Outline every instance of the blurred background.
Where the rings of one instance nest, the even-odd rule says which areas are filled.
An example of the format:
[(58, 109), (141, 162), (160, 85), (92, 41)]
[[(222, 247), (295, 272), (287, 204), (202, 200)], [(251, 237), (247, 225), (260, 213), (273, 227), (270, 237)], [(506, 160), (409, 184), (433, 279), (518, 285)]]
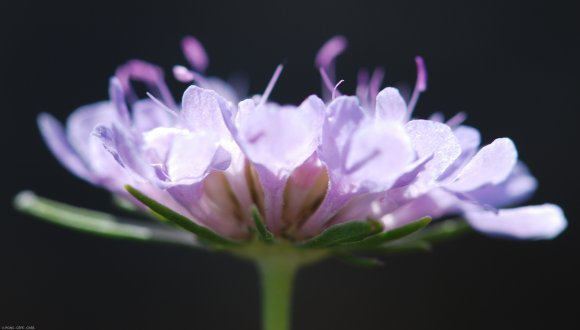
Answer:
[[(188, 33), (199, 37), (210, 54), (210, 75), (245, 74), (250, 80), (250, 93), (262, 92), (276, 65), (285, 60), (286, 68), (271, 97), (274, 101), (297, 103), (313, 92), (319, 93), (319, 76), (312, 63), (317, 50), (331, 36), (343, 33), (350, 41), (349, 51), (338, 59), (338, 77), (345, 80), (341, 90), (353, 92), (358, 67), (385, 66), (387, 84), (415, 83), (414, 55), (424, 56), (429, 74), (429, 88), (420, 101), (415, 115), (423, 117), (440, 110), (447, 116), (466, 110), (468, 124), (481, 129), (485, 143), (507, 135), (517, 143), (521, 157), (539, 179), (540, 187), (530, 204), (552, 202), (562, 206), (570, 222), (568, 230), (554, 241), (518, 242), (487, 238), (476, 234), (439, 245), (431, 254), (403, 255), (384, 258), (385, 266), (378, 269), (356, 269), (332, 260), (304, 269), (297, 278), (294, 306), (294, 329), (567, 329), (578, 328), (577, 298), (580, 294), (580, 225), (578, 157), (580, 97), (580, 35), (579, 10), (573, 1), (387, 1), (218, 1), (160, 1), (63, 3), (27, 0), (0, 3), (0, 98), (2, 106), (2, 218), (0, 222), (0, 325), (32, 325), (39, 329), (259, 329), (259, 295), (257, 275), (253, 266), (228, 256), (175, 247), (150, 245), (105, 239), (72, 232), (16, 213), (11, 206), (12, 196), (27, 188), (47, 197), (90, 208), (113, 211), (108, 194), (74, 177), (58, 164), (42, 142), (34, 120), (40, 111), (50, 112), (63, 121), (76, 107), (107, 98), (108, 81), (116, 66), (134, 57), (160, 64), (168, 72), (174, 64), (186, 64), (179, 47), (180, 39)], [(168, 77), (176, 97), (187, 87)]]

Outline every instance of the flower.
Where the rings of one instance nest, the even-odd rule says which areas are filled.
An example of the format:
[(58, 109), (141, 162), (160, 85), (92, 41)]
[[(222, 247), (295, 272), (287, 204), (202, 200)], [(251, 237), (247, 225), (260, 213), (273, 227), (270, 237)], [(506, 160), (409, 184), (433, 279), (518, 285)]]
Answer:
[[(460, 113), (445, 121), (442, 114), (436, 113), (427, 119), (413, 119), (413, 111), (421, 93), (427, 89), (426, 69), (422, 58), (416, 57), (417, 77), (414, 89), (410, 94), (392, 87), (381, 89), (385, 70), (359, 71), (354, 95), (341, 93), (334, 60), (348, 47), (345, 37), (336, 36), (323, 45), (314, 62), (322, 77), (322, 96), (310, 95), (298, 105), (280, 105), (268, 99), (283, 69), (280, 64), (262, 95), (248, 96), (243, 84), (205, 75), (210, 61), (201, 43), (193, 37), (183, 38), (182, 48), (190, 67), (174, 65), (173, 74), (177, 80), (189, 84), (179, 103), (175, 101), (165, 82), (163, 70), (158, 66), (139, 60), (131, 60), (117, 69), (109, 84), (110, 99), (79, 108), (68, 119), (65, 127), (49, 114), (39, 114), (38, 125), (48, 146), (63, 165), (78, 177), (112, 192), (123, 205), (130, 204), (137, 215), (150, 211), (163, 223), (133, 222), (119, 219), (111, 215), (70, 206), (23, 192), (16, 197), (15, 204), (20, 210), (49, 221), (83, 231), (119, 238), (161, 242), (223, 250), (255, 262), (261, 274), (263, 293), (263, 326), (265, 330), (289, 329), (290, 301), (293, 275), (301, 266), (331, 256), (359, 266), (375, 266), (380, 262), (359, 255), (367, 253), (427, 250), (432, 242), (464, 232), (466, 224), (487, 235), (519, 239), (551, 239), (566, 229), (567, 222), (562, 210), (554, 204), (509, 208), (526, 200), (538, 186), (536, 180), (518, 157), (515, 145), (509, 138), (499, 138), (481, 148), (480, 131), (464, 124), (467, 115)], [(139, 98), (133, 87), (134, 80), (144, 83), (148, 90), (147, 98)], [(460, 217), (430, 225), (431, 219), (443, 219), (455, 216)]]
[[(172, 72), (181, 82), (196, 82), (185, 90), (180, 104), (176, 104), (167, 88), (160, 67), (135, 59), (120, 67), (110, 82), (110, 100), (82, 107), (69, 116), (66, 130), (49, 114), (39, 115), (39, 126), (47, 144), (62, 164), (79, 177), (105, 188), (143, 208), (141, 194), (186, 217), (193, 223), (234, 241), (249, 240), (260, 228), (251, 211), (256, 208), (266, 230), (278, 239), (300, 242), (311, 240), (337, 225), (375, 219), (382, 232), (404, 227), (424, 217), (439, 218), (461, 214), (475, 230), (491, 235), (524, 239), (552, 239), (566, 228), (566, 220), (560, 208), (552, 204), (506, 209), (497, 208), (517, 204), (530, 196), (537, 184), (523, 163), (519, 162), (515, 145), (509, 138), (500, 138), (481, 148), (479, 131), (463, 124), (464, 114), (459, 114), (446, 122), (437, 114), (428, 119), (413, 119), (412, 114), (420, 94), (427, 89), (427, 77), (423, 59), (417, 58), (417, 81), (412, 95), (406, 100), (397, 89), (390, 87), (380, 90), (384, 74), (380, 67), (370, 75), (361, 69), (355, 96), (343, 95), (335, 82), (335, 58), (347, 47), (344, 37), (335, 37), (323, 46), (316, 60), (325, 87), (322, 99), (313, 94), (298, 105), (279, 105), (267, 99), (283, 68), (279, 66), (264, 94), (244, 99), (231, 84), (203, 75), (210, 61), (202, 45), (194, 37), (186, 37), (181, 44), (191, 67), (175, 66)], [(147, 99), (137, 99), (131, 85), (132, 80), (144, 81), (151, 93)], [(125, 189), (126, 184), (134, 187), (130, 195)]]

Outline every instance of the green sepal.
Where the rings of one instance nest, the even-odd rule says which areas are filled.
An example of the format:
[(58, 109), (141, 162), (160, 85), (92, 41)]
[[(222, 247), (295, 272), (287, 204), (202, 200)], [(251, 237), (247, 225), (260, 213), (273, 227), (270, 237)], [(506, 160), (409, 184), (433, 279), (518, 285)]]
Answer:
[(466, 221), (460, 218), (454, 218), (439, 222), (430, 226), (423, 231), (417, 235), (417, 239), (420, 240), (432, 242), (437, 242), (446, 240), (454, 238), (473, 231)]
[(23, 191), (14, 198), (14, 205), (16, 209), (24, 213), (57, 225), (91, 234), (109, 238), (126, 239), (141, 241), (168, 243), (190, 246), (197, 246), (194, 237), (188, 233), (158, 226), (153, 226), (141, 224), (136, 222), (130, 223), (126, 221), (122, 222), (115, 217), (109, 214), (73, 206), (51, 200), (46, 198), (40, 197), (29, 191)]
[(422, 229), (428, 225), (431, 221), (431, 217), (424, 217), (424, 218), (401, 227), (372, 236), (360, 241), (347, 243), (342, 243), (341, 246), (346, 248), (355, 250), (372, 248), (383, 245), (390, 242), (406, 237)]
[(385, 254), (398, 253), (406, 253), (429, 252), (432, 250), (432, 245), (428, 242), (420, 240), (410, 240), (408, 241), (399, 241), (384, 245), (378, 246), (371, 248), (365, 250), (365, 252)]
[(252, 206), (251, 209), (251, 215), (253, 220), (260, 239), (265, 242), (269, 243), (273, 242), (274, 238), (274, 236), (268, 229), (260, 213), (256, 206)]
[(129, 213), (136, 213), (140, 211), (136, 206), (124, 197), (120, 196), (121, 195), (114, 194), (111, 199), (112, 203), (119, 209)]
[(180, 227), (195, 234), (197, 237), (206, 242), (217, 246), (218, 247), (225, 247), (240, 244), (223, 237), (212, 230), (197, 224), (188, 218), (176, 212), (157, 202), (129, 185), (125, 185), (125, 189), (134, 197), (149, 208), (155, 213), (174, 223)]
[(348, 243), (360, 241), (372, 235), (379, 233), (383, 228), (381, 223), (375, 220), (367, 220), (365, 221), (355, 221), (336, 225), (327, 229), (320, 234), (302, 243), (296, 244), (300, 247), (305, 248), (328, 248)]
[(360, 267), (371, 268), (378, 267), (384, 265), (382, 261), (374, 258), (364, 257), (359, 256), (347, 253), (336, 253), (334, 256), (340, 261), (349, 265), (354, 266)]

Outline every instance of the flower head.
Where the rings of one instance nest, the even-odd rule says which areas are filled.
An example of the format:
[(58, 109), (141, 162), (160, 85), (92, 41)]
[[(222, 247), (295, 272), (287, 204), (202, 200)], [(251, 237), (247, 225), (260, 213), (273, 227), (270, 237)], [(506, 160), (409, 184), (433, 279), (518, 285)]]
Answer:
[[(323, 81), (323, 98), (312, 94), (298, 105), (279, 105), (267, 99), (281, 71), (279, 67), (265, 93), (253, 98), (245, 98), (232, 86), (219, 79), (204, 76), (210, 60), (203, 47), (194, 37), (186, 37), (181, 44), (191, 69), (176, 65), (172, 72), (181, 82), (194, 83), (185, 90), (180, 103), (176, 103), (165, 85), (162, 69), (146, 62), (134, 60), (120, 67), (110, 82), (110, 100), (82, 107), (68, 118), (66, 130), (48, 114), (39, 115), (39, 126), (48, 145), (62, 164), (79, 177), (103, 187), (142, 207), (143, 195), (187, 218), (193, 223), (234, 241), (246, 240), (254, 236), (261, 223), (276, 238), (303, 243), (338, 225), (375, 219), (372, 235), (403, 227), (425, 217), (440, 218), (452, 215), (463, 215), (475, 230), (493, 235), (529, 239), (553, 238), (566, 227), (565, 217), (557, 206), (549, 204), (508, 209), (497, 209), (524, 201), (536, 187), (535, 179), (518, 159), (514, 143), (508, 138), (500, 138), (481, 148), (479, 130), (463, 125), (464, 115), (460, 114), (444, 123), (439, 114), (429, 119), (413, 119), (413, 109), (427, 86), (426, 70), (422, 58), (416, 57), (418, 73), (414, 91), (407, 100), (393, 87), (381, 88), (385, 72), (379, 68), (369, 75), (367, 71), (360, 70), (355, 96), (340, 93), (336, 82), (335, 58), (347, 47), (344, 37), (335, 37), (324, 45), (315, 60)], [(145, 82), (150, 92), (149, 98), (139, 99), (131, 87), (133, 80)], [(135, 187), (130, 195), (125, 189), (126, 184)]]

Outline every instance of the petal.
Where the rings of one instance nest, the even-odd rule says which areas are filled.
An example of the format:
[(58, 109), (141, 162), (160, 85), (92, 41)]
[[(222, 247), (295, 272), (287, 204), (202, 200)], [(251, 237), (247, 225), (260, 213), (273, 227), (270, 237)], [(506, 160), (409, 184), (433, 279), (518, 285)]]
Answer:
[(359, 105), (358, 99), (354, 97), (342, 96), (335, 99), (327, 108), (327, 119), (324, 124), (323, 129), (322, 142), (318, 151), (319, 156), (322, 162), (324, 162), (330, 171), (343, 170), (346, 154), (346, 149), (353, 133), (357, 128), (365, 117), (363, 110)]
[(173, 141), (166, 164), (168, 176), (174, 183), (189, 184), (200, 181), (208, 175), (211, 170), (225, 170), (229, 165), (229, 155), (219, 147), (219, 141), (215, 138), (206, 133), (192, 133), (185, 135), (179, 134), (174, 137)]
[(457, 138), (448, 126), (444, 124), (427, 120), (412, 120), (405, 125), (414, 147), (416, 153), (419, 159), (429, 157), (433, 157), (425, 166), (425, 170), (418, 175), (416, 182), (412, 184), (412, 188), (408, 191), (413, 195), (419, 195), (429, 190), (433, 187), (434, 181), (442, 175), (450, 165), (454, 163), (461, 153), (461, 146)]
[[(241, 97), (246, 94), (241, 94), (234, 86), (227, 82), (217, 77), (205, 77), (203, 80), (197, 81), (200, 86), (214, 91), (230, 102), (240, 102)], [(243, 85), (241, 89), (243, 91)]]
[(216, 134), (206, 131), (200, 131), (194, 132), (183, 129), (160, 127), (144, 134), (144, 143), (143, 150), (145, 150), (147, 159), (150, 165), (164, 170), (168, 182), (164, 183), (169, 186), (180, 184), (191, 184), (199, 182), (208, 175), (211, 170), (225, 170), (229, 165), (230, 160), (229, 154), (219, 147), (219, 139)]
[(481, 141), (481, 137), (479, 132), (477, 129), (467, 126), (462, 125), (455, 128), (453, 132), (457, 138), (462, 150), (460, 155), (452, 165), (447, 168), (444, 174), (440, 176), (438, 180), (443, 182), (452, 182), (457, 176), (459, 172), (471, 159), (476, 153)]
[(359, 187), (364, 187), (367, 192), (376, 192), (388, 189), (414, 159), (414, 151), (409, 137), (401, 124), (391, 121), (368, 121), (360, 125), (353, 134), (348, 154), (345, 161), (345, 169), (344, 178), (348, 178), (349, 184)]
[(149, 131), (157, 127), (167, 127), (171, 126), (174, 120), (174, 116), (151, 100), (146, 99), (138, 101), (132, 105), (133, 123), (139, 132), (144, 132)]
[(538, 184), (537, 181), (524, 164), (520, 162), (518, 162), (506, 180), (496, 185), (487, 185), (469, 193), (470, 196), (479, 202), (497, 207), (504, 207), (518, 204), (528, 199), (536, 189)]
[(73, 149), (66, 137), (62, 125), (52, 116), (46, 113), (41, 113), (37, 119), (38, 125), (45, 142), (54, 155), (61, 164), (75, 175), (88, 181), (93, 182), (94, 178), (93, 174), (89, 170), (81, 158)]
[(402, 122), (406, 119), (407, 113), (407, 106), (404, 100), (401, 95), (397, 89), (391, 87), (387, 87), (378, 94), (376, 98), (376, 110), (375, 114), (376, 118), (384, 120), (392, 120)]
[(383, 191), (391, 186), (401, 174), (405, 172), (415, 156), (411, 141), (402, 125), (396, 121), (365, 118), (355, 98), (349, 97), (343, 97), (334, 101), (329, 107), (329, 117), (325, 125), (322, 145), (319, 151), (320, 158), (326, 165), (329, 171), (330, 179), (328, 191), (322, 204), (307, 222), (301, 227), (300, 235), (307, 237), (315, 234), (325, 227), (328, 222), (353, 198), (362, 194)]
[(408, 224), (421, 218), (428, 217), (435, 219), (451, 214), (455, 214), (462, 211), (457, 207), (458, 202), (458, 198), (453, 194), (441, 189), (433, 189), (428, 193), (423, 195), (408, 202), (402, 204), (395, 200), (389, 201), (391, 205), (383, 206), (383, 215), (381, 219), (385, 228), (394, 228)]
[(228, 102), (215, 92), (215, 91), (194, 86), (190, 86), (183, 94), (181, 116), (189, 128), (194, 131), (212, 131), (221, 135), (229, 135), (229, 131), (225, 124), (222, 112), (222, 104)]
[(465, 214), (466, 218), (472, 227), (480, 231), (490, 235), (521, 239), (552, 239), (561, 233), (567, 226), (567, 221), (560, 207), (552, 204), (545, 204), (534, 206), (528, 206), (517, 208), (500, 210), (497, 214), (493, 212), (479, 211), (469, 212)]
[(463, 125), (455, 128), (453, 132), (457, 138), (462, 150), (462, 154), (469, 153), (474, 153), (480, 145), (481, 141), (481, 137), (479, 131), (472, 127)]
[[(120, 166), (129, 170), (129, 173), (139, 175), (141, 182), (143, 179), (154, 180), (156, 177), (152, 167), (148, 164), (140, 153), (141, 147), (134, 137), (126, 133), (115, 125), (109, 127), (102, 125), (98, 125), (93, 131), (93, 135), (101, 142), (104, 149), (110, 153)], [(125, 182), (129, 182), (129, 179), (124, 179)], [(138, 177), (132, 177), (132, 179), (139, 179)]]
[(76, 110), (68, 117), (66, 125), (67, 137), (75, 151), (91, 166), (92, 161), (98, 153), (103, 151), (101, 144), (95, 144), (92, 135), (93, 129), (99, 125), (103, 125), (107, 126), (113, 123), (119, 121), (116, 108), (110, 101), (104, 101), (80, 107)]
[(517, 151), (512, 141), (507, 138), (500, 138), (481, 149), (461, 171), (454, 182), (447, 186), (448, 189), (456, 191), (471, 191), (484, 185), (489, 184), (497, 184), (505, 180), (511, 172), (517, 161)]
[(325, 110), (324, 103), (317, 96), (309, 96), (299, 107), (285, 106), (280, 106), (269, 103), (257, 108), (251, 101), (240, 102), (238, 115), (236, 119), (237, 141), (249, 160), (256, 164), (259, 164), (276, 175), (287, 175), (311, 156), (320, 143), (320, 138)]

